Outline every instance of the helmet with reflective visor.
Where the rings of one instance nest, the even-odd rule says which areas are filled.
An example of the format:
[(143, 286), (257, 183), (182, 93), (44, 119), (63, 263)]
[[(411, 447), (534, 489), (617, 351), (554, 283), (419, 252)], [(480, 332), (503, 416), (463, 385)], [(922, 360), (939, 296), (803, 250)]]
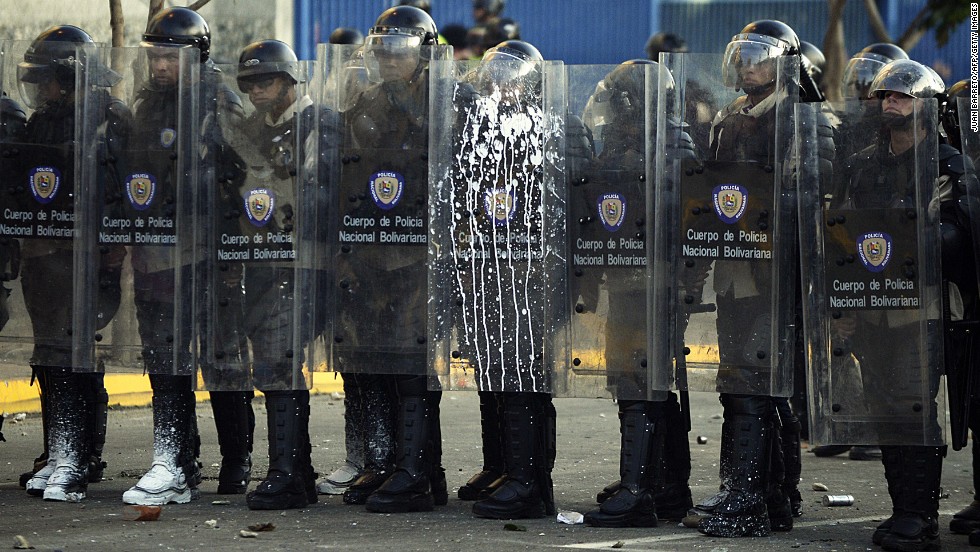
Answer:
[(841, 97), (845, 99), (870, 99), (870, 86), (878, 71), (888, 63), (892, 61), (910, 59), (905, 51), (895, 45), (887, 43), (875, 43), (864, 48), (852, 57), (845, 68), (841, 83)]
[(140, 45), (146, 47), (194, 47), (200, 49), (200, 62), (204, 63), (209, 59), (210, 49), (210, 29), (205, 19), (195, 11), (185, 7), (175, 7), (161, 10), (150, 21), (144, 34)]
[(68, 25), (50, 27), (38, 35), (25, 51), (23, 61), (17, 65), (17, 77), (22, 96), (29, 107), (36, 108), (53, 98), (41, 98), (39, 87), (50, 82), (55, 82), (59, 85), (61, 96), (75, 88), (76, 73), (85, 61), (89, 70), (88, 78), (93, 86), (108, 87), (118, 83), (121, 79), (120, 75), (95, 59), (84, 60), (86, 52), (77, 48), (81, 45), (95, 44), (91, 36), (80, 28)]
[(537, 62), (543, 61), (543, 57), (536, 47), (527, 42), (519, 40), (508, 40), (500, 43), (486, 51), (482, 58), (481, 73), (498, 83), (505, 83), (511, 80), (525, 77), (538, 71)]
[[(747, 93), (760, 92), (775, 85), (776, 73), (775, 60), (781, 56), (800, 55), (800, 41), (794, 30), (783, 22), (772, 20), (761, 20), (748, 24), (742, 31), (731, 39), (725, 51), (723, 65), (723, 77), (725, 85), (732, 88), (741, 89)], [(760, 85), (748, 86), (744, 83), (742, 74), (744, 70), (752, 67), (758, 67), (770, 70), (772, 75), (771, 79)]]
[(671, 72), (654, 60), (634, 59), (620, 64), (598, 83), (583, 112), (583, 122), (592, 132), (595, 139), (600, 142), (606, 129), (630, 127), (642, 128), (645, 120), (645, 95), (648, 71), (655, 72), (657, 81), (649, 83), (654, 87), (653, 94), (657, 93), (658, 88), (667, 91), (670, 98), (675, 85)]

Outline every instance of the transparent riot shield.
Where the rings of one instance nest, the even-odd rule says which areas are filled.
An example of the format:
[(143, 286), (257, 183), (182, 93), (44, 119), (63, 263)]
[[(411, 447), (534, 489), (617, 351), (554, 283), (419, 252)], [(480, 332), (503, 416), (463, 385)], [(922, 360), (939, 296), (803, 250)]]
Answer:
[(475, 388), (481, 391), (510, 392), (552, 392), (557, 371), (567, 367), (565, 297), (565, 194), (563, 147), (564, 96), (563, 70), (560, 62), (492, 61), (488, 62), (436, 64), (433, 110), (441, 116), (433, 121), (433, 170), (430, 180), (430, 332), (435, 338), (432, 344), (433, 368), (446, 389)]
[(200, 64), (198, 51), (186, 48), (113, 48), (101, 55), (82, 55), (84, 78), (94, 82), (109, 67), (123, 78), (104, 94), (86, 94), (84, 122), (94, 128), (86, 130), (81, 162), (83, 178), (78, 184), (76, 203), (77, 224), (75, 281), (76, 301), (73, 340), (77, 369), (193, 376), (195, 309), (199, 307), (193, 296), (195, 202), (202, 165)]
[[(646, 232), (646, 200), (653, 181), (647, 178), (647, 149), (655, 134), (655, 104), (659, 66), (640, 64), (617, 65), (566, 66), (567, 103), (565, 166), (568, 171), (568, 206), (567, 210), (569, 342), (572, 360), (565, 379), (555, 379), (556, 395), (595, 397), (610, 395), (622, 400), (651, 400), (653, 396), (647, 352), (648, 338)], [(586, 145), (594, 152), (594, 158), (582, 159)]]
[[(854, 132), (836, 132), (842, 150), (855, 152), (835, 164), (832, 182), (810, 189), (800, 197), (800, 230), (804, 280), (808, 283), (806, 308), (811, 441), (823, 444), (942, 445), (943, 439), (940, 414), (946, 410), (940, 387), (943, 362), (943, 285), (940, 268), (940, 202), (947, 201), (938, 188), (936, 100), (915, 100), (911, 114), (906, 118), (877, 114), (877, 123)], [(858, 117), (865, 102), (846, 102), (832, 107), (839, 114)], [(806, 171), (814, 171), (814, 152), (805, 146), (816, 141), (803, 139), (801, 153)], [(813, 129), (816, 109), (800, 106), (801, 128)]]
[(313, 63), (300, 62), (239, 73), (239, 65), (218, 65), (211, 75), (207, 108), (215, 114), (204, 119), (218, 123), (214, 128), (201, 130), (218, 154), (206, 158), (213, 181), (201, 188), (203, 194), (197, 204), (199, 267), (195, 294), (204, 303), (198, 363), (207, 390), (260, 390), (309, 389), (311, 375), (305, 350), (313, 336), (312, 319), (306, 307), (313, 304), (314, 275), (295, 266), (297, 236), (308, 232), (302, 226), (315, 223), (300, 216), (300, 202), (314, 203), (304, 214), (313, 215), (323, 202), (318, 196), (304, 197), (317, 181), (318, 120), (322, 115), (309, 94)]
[[(945, 331), (946, 347), (944, 351), (950, 420), (950, 445), (957, 451), (969, 443), (969, 419), (976, 414), (973, 405), (980, 395), (977, 388), (980, 383), (974, 368), (980, 364), (980, 344), (977, 340), (980, 335), (980, 323), (975, 305), (970, 305), (969, 297), (980, 287), (980, 282), (954, 284), (959, 292), (959, 286), (965, 287), (962, 294), (966, 297), (966, 308), (960, 320), (951, 316)], [(965, 163), (965, 174), (962, 179), (962, 189), (964, 196), (960, 203), (966, 205), (968, 214), (972, 239), (973, 275), (980, 278), (980, 188), (978, 181), (977, 163), (980, 159), (980, 126), (977, 121), (978, 111), (969, 98), (961, 97), (948, 100), (957, 102), (956, 113), (959, 118), (960, 144)], [(967, 279), (970, 274), (961, 274)]]
[(77, 67), (66, 67), (60, 70), (31, 56), (28, 50), (31, 42), (11, 41), (3, 44), (3, 71), (0, 75), (0, 88), (23, 109), (27, 117), (27, 126), (16, 120), (21, 114), (5, 108), (0, 114), (4, 135), (0, 145), (0, 191), (3, 207), (0, 213), (0, 245), (4, 259), (3, 278), (11, 289), (5, 298), (7, 320), (0, 334), (0, 361), (4, 366), (19, 367), (23, 377), (28, 367), (68, 367), (72, 365), (73, 241), (75, 222), (73, 201), (77, 184), (76, 145), (81, 138), (74, 124), (82, 102), (69, 100), (61, 90), (71, 91), (76, 88)]
[(371, 47), (325, 46), (321, 51), (329, 78), (324, 95), (339, 111), (338, 149), (341, 162), (335, 164), (330, 187), (328, 234), (333, 274), (327, 303), (332, 309), (331, 369), (347, 373), (400, 374), (425, 374), (427, 349), (426, 245), (428, 228), (429, 74), (433, 61), (452, 58), (449, 47), (407, 47), (403, 45), (379, 44)]
[[(754, 66), (767, 73), (766, 86), (754, 90), (752, 100), (742, 89), (741, 76), (729, 72), (724, 56), (711, 54), (669, 54), (661, 60), (677, 82), (673, 93), (661, 88), (655, 159), (663, 160), (656, 169), (656, 193), (647, 206), (647, 219), (655, 221), (656, 235), (647, 243), (652, 261), (651, 319), (659, 321), (651, 334), (650, 355), (656, 367), (669, 373), (652, 379), (682, 390), (777, 396), (792, 395), (795, 285), (798, 281), (792, 148), (794, 141), (792, 119), (794, 106), (798, 101), (798, 60), (791, 57), (768, 59)], [(691, 132), (701, 156), (694, 160), (667, 157), (666, 149), (677, 121), (682, 121)]]

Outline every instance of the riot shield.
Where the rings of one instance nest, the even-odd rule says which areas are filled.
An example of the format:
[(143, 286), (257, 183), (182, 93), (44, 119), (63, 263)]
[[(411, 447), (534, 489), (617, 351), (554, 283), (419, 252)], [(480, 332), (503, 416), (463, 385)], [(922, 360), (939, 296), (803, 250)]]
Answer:
[(426, 247), (428, 226), (429, 74), (433, 61), (452, 58), (449, 47), (410, 47), (400, 44), (378, 44), (364, 47), (330, 45), (321, 49), (329, 76), (324, 94), (339, 111), (338, 149), (341, 163), (335, 163), (330, 188), (328, 234), (333, 276), (327, 302), (332, 311), (331, 369), (348, 373), (401, 374), (426, 374), (427, 335), (426, 330)]
[[(660, 89), (656, 148), (656, 192), (647, 205), (647, 220), (654, 220), (657, 233), (647, 244), (652, 263), (651, 319), (657, 321), (651, 334), (650, 354), (656, 369), (669, 372), (652, 379), (682, 390), (777, 396), (792, 396), (795, 285), (798, 277), (792, 152), (793, 140), (792, 109), (798, 101), (798, 59), (789, 56), (765, 61), (764, 69), (771, 74), (768, 96), (756, 91), (752, 100), (723, 69), (724, 56), (704, 54), (668, 54), (661, 60), (677, 82), (673, 92)], [(666, 151), (675, 124), (667, 121), (682, 121), (691, 129), (701, 156), (695, 160), (668, 157)]]
[(185, 48), (141, 47), (110, 49), (102, 55), (82, 55), (83, 77), (94, 82), (109, 67), (123, 78), (110, 90), (112, 97), (92, 93), (85, 96), (86, 124), (92, 126), (83, 142), (82, 175), (76, 194), (77, 223), (75, 280), (76, 302), (73, 338), (77, 369), (176, 375), (194, 375), (194, 310), (198, 306), (193, 296), (194, 212), (201, 163), (200, 64), (197, 50)]
[[(567, 216), (569, 339), (571, 362), (566, 378), (556, 378), (555, 395), (597, 397), (609, 394), (621, 400), (651, 400), (653, 396), (647, 352), (647, 316), (646, 199), (653, 180), (647, 178), (647, 151), (655, 134), (656, 93), (660, 66), (641, 64), (566, 66), (568, 117), (566, 124), (566, 169), (588, 162), (584, 171), (569, 171)], [(584, 145), (593, 145), (594, 159), (581, 159)], [(580, 135), (590, 139), (591, 144), (583, 144)], [(585, 134), (575, 128), (580, 123)]]
[(433, 166), (430, 178), (430, 223), (429, 232), (430, 301), (429, 330), (433, 337), (431, 367), (446, 389), (475, 388), (481, 391), (508, 392), (552, 392), (556, 371), (567, 367), (565, 304), (565, 200), (563, 155), (564, 87), (560, 62), (494, 61), (475, 63), (441, 63), (434, 66), (433, 112), (441, 116), (433, 121)]
[[(72, 366), (73, 242), (75, 223), (73, 200), (77, 184), (76, 147), (81, 138), (74, 124), (82, 103), (65, 98), (61, 91), (76, 88), (76, 67), (67, 67), (56, 75), (52, 66), (34, 59), (27, 52), (31, 42), (11, 41), (3, 45), (4, 70), (0, 75), (0, 88), (24, 109), (29, 121), (25, 129), (7, 134), (0, 143), (0, 192), (4, 206), (0, 214), (0, 245), (4, 259), (3, 278), (12, 289), (5, 299), (8, 319), (0, 334), (0, 363), (21, 368), (42, 366), (67, 367)], [(16, 128), (17, 122), (4, 120), (0, 126)], [(13, 117), (14, 113), (4, 110), (0, 117)]]
[[(975, 372), (975, 367), (980, 366), (980, 322), (975, 304), (966, 299), (966, 308), (962, 319), (948, 321), (944, 354), (950, 418), (950, 445), (957, 451), (969, 443), (970, 420), (975, 414), (974, 403), (980, 395), (977, 387), (980, 381)], [(967, 207), (972, 239), (973, 275), (980, 278), (980, 189), (978, 183), (977, 163), (980, 159), (980, 135), (976, 119), (977, 111), (970, 98), (961, 97), (948, 100), (957, 102), (956, 111), (959, 118), (961, 152), (967, 162), (963, 182), (964, 202)], [(977, 282), (953, 284), (966, 287), (963, 294), (967, 297), (974, 296), (980, 286)], [(962, 274), (968, 278), (970, 274)]]
[[(914, 100), (912, 114), (900, 121), (889, 113), (877, 115), (877, 123), (853, 132), (835, 132), (843, 151), (855, 151), (835, 166), (832, 183), (804, 190), (800, 197), (800, 231), (804, 281), (808, 282), (806, 308), (811, 441), (822, 444), (943, 445), (940, 413), (946, 410), (939, 384), (943, 362), (942, 325), (943, 298), (940, 265), (940, 196), (937, 187), (937, 104), (931, 100)], [(804, 171), (812, 172), (817, 164), (811, 147), (815, 140), (803, 138)], [(852, 101), (833, 106), (836, 113), (859, 117), (864, 103)], [(817, 111), (810, 106), (800, 106), (801, 129), (813, 129)]]
[[(302, 197), (316, 181), (317, 123), (319, 112), (308, 92), (312, 74), (312, 63), (300, 62), (281, 66), (281, 72), (239, 72), (239, 65), (219, 65), (212, 73), (206, 110), (214, 110), (214, 116), (204, 118), (219, 124), (201, 133), (214, 143), (217, 154), (206, 159), (213, 166), (201, 173), (213, 177), (213, 181), (201, 187), (203, 193), (196, 212), (200, 266), (195, 295), (204, 301), (199, 364), (207, 390), (260, 390), (308, 389), (312, 379), (304, 350), (312, 337), (312, 319), (305, 307), (312, 304), (314, 276), (295, 267), (297, 237), (308, 222), (298, 214), (301, 200), (322, 204), (317, 197)], [(288, 98), (295, 93), (295, 101), (279, 100), (280, 96)]]

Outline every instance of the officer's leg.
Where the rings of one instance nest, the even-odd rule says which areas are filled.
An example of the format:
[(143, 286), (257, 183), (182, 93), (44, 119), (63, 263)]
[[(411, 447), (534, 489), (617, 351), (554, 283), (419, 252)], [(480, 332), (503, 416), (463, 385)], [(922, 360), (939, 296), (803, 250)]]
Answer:
[[(940, 550), (938, 515), (938, 504), (943, 457), (946, 453), (946, 446), (882, 446), (883, 462), (887, 456), (886, 473), (893, 502), (893, 512), (887, 532), (882, 535), (876, 531), (876, 536), (880, 536), (880, 543), (884, 550)], [(888, 468), (888, 463), (900, 466), (897, 470)]]
[(764, 396), (723, 394), (724, 417), (721, 448), (723, 485), (729, 492), (708, 518), (700, 521), (699, 530), (708, 535), (729, 537), (752, 536), (768, 536), (771, 531), (766, 505), (770, 451), (772, 444), (772, 401), (770, 397)]
[(70, 368), (52, 368), (48, 369), (48, 403), (51, 426), (49, 432), (49, 455), (54, 465), (54, 469), (47, 481), (43, 491), (44, 500), (77, 502), (85, 497), (88, 481), (88, 454), (89, 440), (87, 419), (92, 406), (91, 383), (85, 380), (91, 379), (91, 374), (72, 374)]
[(354, 374), (342, 374), (344, 395), (345, 441), (345, 447), (346, 455), (344, 465), (337, 469), (316, 486), (320, 494), (338, 495), (343, 493), (361, 474), (364, 468), (365, 457), (364, 448), (364, 434), (365, 414), (362, 395), (359, 388), (354, 384)]
[(149, 374), (153, 392), (154, 453), (151, 468), (137, 484), (124, 493), (123, 501), (130, 504), (157, 505), (171, 503), (186, 503), (196, 497), (188, 481), (197, 478), (198, 467), (195, 452), (193, 421), (195, 414), (195, 399), (193, 389), (193, 377), (156, 374)]
[(247, 495), (247, 506), (253, 510), (278, 510), (304, 507), (316, 501), (315, 482), (311, 466), (308, 428), (309, 416), (309, 390), (264, 390), (268, 417), (268, 436), (269, 470), (263, 482)]
[(390, 475), (394, 461), (395, 445), (395, 408), (397, 404), (393, 382), (393, 376), (366, 374), (353, 374), (353, 382), (361, 390), (365, 412), (363, 434), (365, 459), (364, 472), (343, 492), (343, 501), (347, 504), (364, 504), (371, 493), (378, 489)]
[[(691, 455), (688, 435), (689, 413), (682, 411), (676, 394), (670, 393), (663, 407), (665, 412), (663, 456), (663, 480), (656, 486), (655, 497), (658, 519), (678, 520), (682, 519), (693, 505), (692, 495), (689, 483), (691, 472)], [(651, 454), (651, 462), (657, 461), (657, 455)], [(655, 403), (648, 403), (648, 407), (656, 408)], [(652, 474), (655, 470), (648, 469), (648, 474)]]
[(54, 462), (49, 459), (48, 445), (49, 441), (49, 409), (47, 405), (48, 396), (46, 392), (49, 366), (32, 365), (32, 379), (37, 382), (40, 402), (43, 436), (43, 451), (34, 461), (32, 469), (20, 475), (20, 484), (27, 490), (28, 494), (35, 496), (41, 496), (47, 481), (54, 469)]
[(217, 494), (245, 494), (250, 477), (255, 417), (252, 407), (254, 392), (248, 391), (210, 391), (211, 408), (214, 416), (219, 448), (222, 459), (219, 472)]
[(497, 519), (538, 518), (544, 516), (549, 507), (547, 495), (550, 491), (550, 474), (544, 473), (550, 462), (545, 439), (548, 432), (546, 414), (548, 401), (534, 393), (503, 393), (503, 409), (506, 470), (506, 479), (489, 497), (473, 504), (473, 511), (476, 516)]
[(476, 500), (481, 498), (481, 494), (491, 489), (494, 483), (504, 475), (504, 447), (502, 438), (501, 415), (501, 407), (498, 394), (484, 391), (479, 392), (483, 462), (482, 470), (470, 478), (458, 491), (459, 500)]
[[(651, 451), (662, 451), (666, 417), (663, 403), (649, 403), (642, 401), (620, 400), (618, 404), (621, 422), (620, 485), (614, 494), (603, 502), (600, 508), (585, 515), (585, 523), (600, 527), (655, 527), (658, 521), (654, 499), (652, 483), (657, 477), (647, 473), (647, 469), (659, 469), (662, 464), (659, 455)], [(651, 455), (657, 458), (651, 462)]]
[(441, 399), (441, 391), (428, 391), (428, 377), (423, 375), (396, 376), (397, 408), (397, 431), (395, 467), (392, 475), (366, 501), (368, 511), (389, 512), (429, 511), (433, 509), (434, 501), (431, 491), (430, 475), (442, 467), (435, 464), (439, 459), (432, 458), (435, 448), (431, 442), (438, 425), (438, 404)]
[[(950, 522), (950, 529), (953, 533), (962, 534), (968, 534), (974, 531), (980, 530), (980, 437), (976, 433), (971, 431), (972, 472), (974, 495), (973, 501), (966, 507), (955, 514)], [(980, 408), (979, 404), (974, 408)], [(977, 427), (972, 424), (971, 427)]]

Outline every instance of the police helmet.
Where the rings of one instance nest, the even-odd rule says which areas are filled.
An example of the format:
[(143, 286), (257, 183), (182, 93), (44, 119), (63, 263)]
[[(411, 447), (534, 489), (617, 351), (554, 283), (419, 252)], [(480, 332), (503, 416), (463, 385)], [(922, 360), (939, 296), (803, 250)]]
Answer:
[(378, 17), (365, 42), (369, 45), (389, 45), (407, 47), (437, 44), (438, 31), (434, 20), (424, 11), (413, 6), (402, 5), (391, 8), (385, 11)]
[(645, 47), (645, 51), (648, 59), (654, 61), (659, 61), (659, 53), (682, 53), (688, 51), (688, 46), (685, 40), (679, 36), (671, 33), (659, 32), (650, 36)]
[(951, 144), (960, 149), (961, 144), (958, 98), (971, 98), (971, 81), (968, 79), (964, 79), (950, 86), (945, 92), (946, 100), (941, 110), (941, 122), (944, 129)]
[(888, 63), (895, 60), (908, 60), (909, 58), (905, 51), (896, 45), (887, 43), (875, 43), (865, 47), (850, 59), (844, 71), (841, 84), (841, 96), (845, 99), (870, 99), (870, 85), (878, 71)]
[(536, 47), (527, 42), (518, 40), (508, 40), (500, 43), (485, 52), (482, 59), (481, 69), (488, 71), (498, 83), (527, 76), (537, 70), (536, 62), (543, 62), (543, 57)]
[(395, 0), (392, 5), (393, 7), (403, 5), (412, 6), (422, 10), (427, 13), (431, 14), (431, 0)]
[(880, 99), (889, 91), (897, 92), (919, 99), (942, 98), (945, 90), (945, 84), (935, 71), (915, 61), (906, 59), (889, 62), (878, 71), (870, 86), (870, 92)]
[(239, 57), (237, 79), (239, 88), (246, 93), (250, 83), (259, 80), (267, 79), (277, 76), (284, 76), (289, 78), (293, 84), (304, 82), (304, 76), (300, 74), (297, 57), (293, 50), (284, 42), (269, 39), (251, 43), (243, 49)]
[(328, 42), (332, 44), (352, 44), (356, 45), (364, 43), (364, 35), (359, 30), (346, 27), (338, 27), (332, 31), (329, 37)]
[(76, 49), (79, 44), (90, 44), (95, 42), (88, 33), (78, 27), (67, 25), (50, 27), (38, 35), (25, 51), (23, 62), (18, 64), (17, 72), (18, 80), (24, 83), (38, 84), (55, 77), (62, 86), (73, 88), (75, 83), (75, 73), (80, 61), (76, 58)]
[(647, 71), (658, 72), (659, 86), (669, 94), (674, 89), (675, 83), (670, 71), (657, 62), (645, 59), (635, 59), (621, 63), (600, 81), (588, 102), (583, 114), (583, 121), (592, 131), (597, 140), (602, 140), (602, 127), (619, 123), (643, 127), (645, 107), (646, 75)]
[(143, 36), (141, 46), (149, 47), (158, 46), (181, 47), (191, 46), (200, 49), (200, 62), (204, 63), (209, 59), (210, 47), (210, 30), (207, 21), (195, 11), (185, 7), (175, 7), (161, 10), (151, 19)]
[(801, 60), (805, 69), (815, 83), (819, 86), (822, 81), (822, 76), (826, 63), (826, 59), (822, 51), (812, 43), (805, 41), (800, 41), (800, 48), (802, 57)]
[(781, 56), (800, 56), (800, 41), (794, 30), (785, 23), (775, 20), (759, 20), (746, 25), (740, 33), (734, 36), (729, 43), (724, 56), (723, 75), (725, 85), (732, 88), (743, 89), (747, 94), (775, 85), (775, 73), (771, 82), (748, 89), (742, 83), (739, 69), (746, 65), (755, 65), (770, 62)]

